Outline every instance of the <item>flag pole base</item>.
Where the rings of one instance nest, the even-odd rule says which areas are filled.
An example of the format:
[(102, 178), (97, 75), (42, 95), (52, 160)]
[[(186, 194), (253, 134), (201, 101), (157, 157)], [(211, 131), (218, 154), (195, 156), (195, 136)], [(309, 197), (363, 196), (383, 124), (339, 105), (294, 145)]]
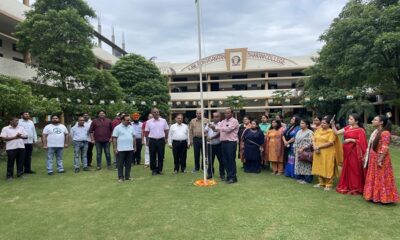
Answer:
[(217, 182), (215, 180), (211, 179), (208, 179), (205, 183), (204, 179), (199, 179), (201, 180), (196, 180), (194, 183), (195, 186), (204, 187), (208, 187), (217, 185)]

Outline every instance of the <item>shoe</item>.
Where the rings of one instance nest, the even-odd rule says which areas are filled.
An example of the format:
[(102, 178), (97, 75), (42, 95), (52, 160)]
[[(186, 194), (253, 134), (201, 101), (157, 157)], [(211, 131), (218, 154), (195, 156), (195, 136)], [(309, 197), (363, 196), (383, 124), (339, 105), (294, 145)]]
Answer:
[(152, 174), (152, 176), (156, 176), (157, 174), (158, 173), (153, 171)]
[(279, 176), (283, 175), (283, 173), (276, 173), (277, 176)]
[(74, 171), (75, 173), (79, 173), (80, 169), (79, 168), (75, 168)]
[(178, 171), (176, 170), (174, 170), (173, 174), (178, 174)]
[(158, 171), (157, 174), (160, 175), (164, 175), (162, 172)]
[(58, 173), (63, 174), (61, 173), (65, 173), (65, 170), (60, 170), (62, 171), (58, 171)]
[(49, 177), (50, 176), (55, 174), (52, 172), (48, 172)]
[(127, 178), (124, 179), (127, 181), (133, 181), (133, 178), (131, 177)]
[(25, 174), (36, 174), (36, 172), (31, 170), (27, 171), (24, 171)]
[(187, 171), (185, 170), (180, 171), (183, 173), (187, 173)]
[(96, 170), (98, 170), (98, 171), (102, 169), (99, 165), (98, 167), (97, 165)]
[(12, 181), (13, 179), (13, 177), (7, 177), (6, 180), (8, 181)]
[(332, 187), (326, 187), (325, 186), (324, 191), (328, 191), (332, 190)]
[(199, 172), (199, 170), (193, 169), (191, 172), (191, 173), (195, 173)]
[(221, 182), (222, 181), (226, 181), (226, 179), (223, 175), (222, 177), (220, 177)]
[(209, 176), (208, 174), (207, 179), (212, 179), (213, 178), (210, 174)]
[(315, 188), (320, 188), (325, 187), (319, 184), (316, 184), (312, 186)]
[(124, 179), (123, 181), (123, 178), (119, 178), (118, 181), (119, 183), (123, 183)]
[(89, 168), (88, 167), (84, 167), (83, 170), (84, 171), (89, 171)]
[(232, 184), (237, 182), (237, 180), (231, 179), (230, 178), (227, 182), (227, 184)]
[(16, 177), (20, 179), (24, 179), (27, 178), (23, 175), (20, 175)]
[(301, 181), (299, 181), (299, 183), (305, 185), (303, 184), (307, 184), (307, 182), (303, 180)]

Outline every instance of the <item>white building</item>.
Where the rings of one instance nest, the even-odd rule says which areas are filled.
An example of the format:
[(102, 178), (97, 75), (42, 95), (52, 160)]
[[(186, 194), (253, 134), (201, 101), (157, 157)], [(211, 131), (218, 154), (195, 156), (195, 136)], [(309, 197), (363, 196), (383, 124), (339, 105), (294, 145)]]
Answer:
[[(204, 104), (209, 116), (212, 111), (223, 109), (228, 106), (224, 102), (228, 96), (243, 96), (246, 102), (241, 115), (245, 114), (257, 116), (261, 114), (272, 112), (288, 112), (301, 113), (306, 111), (297, 98), (296, 83), (301, 78), (305, 78), (303, 70), (313, 65), (312, 56), (296, 57), (283, 57), (268, 53), (251, 51), (246, 48), (238, 48), (234, 49), (227, 49), (222, 53), (211, 55), (202, 59)], [(156, 63), (163, 74), (168, 75), (172, 109), (172, 114), (183, 113), (189, 118), (194, 116), (196, 110), (200, 104), (199, 61), (191, 63)], [(279, 102), (273, 100), (277, 90), (283, 90), (291, 93), (283, 101)]]

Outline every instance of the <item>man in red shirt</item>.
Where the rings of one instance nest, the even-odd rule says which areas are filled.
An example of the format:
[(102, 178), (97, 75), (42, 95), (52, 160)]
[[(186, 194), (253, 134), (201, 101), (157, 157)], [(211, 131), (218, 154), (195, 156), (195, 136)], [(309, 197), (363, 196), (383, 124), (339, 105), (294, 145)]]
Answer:
[(101, 170), (102, 153), (103, 149), (106, 156), (107, 168), (111, 169), (110, 143), (112, 140), (112, 122), (110, 119), (106, 118), (106, 114), (104, 110), (100, 110), (98, 113), (98, 118), (93, 120), (89, 131), (92, 143), (95, 144), (96, 148), (97, 170)]

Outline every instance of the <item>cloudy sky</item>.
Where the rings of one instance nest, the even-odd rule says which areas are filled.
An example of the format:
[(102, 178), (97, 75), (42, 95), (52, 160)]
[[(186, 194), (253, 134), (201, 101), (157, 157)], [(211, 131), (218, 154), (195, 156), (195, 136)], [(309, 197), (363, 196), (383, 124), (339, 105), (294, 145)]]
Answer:
[[(246, 47), (251, 50), (271, 53), (284, 56), (296, 56), (313, 54), (321, 48), (322, 43), (318, 41), (318, 36), (327, 29), (332, 21), (340, 12), (347, 0), (201, 0), (203, 31), (203, 35), (206, 55), (224, 52), (224, 48), (237, 48)], [(156, 56), (158, 61), (183, 62), (194, 62), (197, 56), (196, 8), (193, 0), (86, 0), (97, 13), (101, 15), (104, 35), (111, 37), (111, 26), (114, 24), (117, 44), (121, 43), (122, 32), (124, 32), (128, 51), (143, 55), (148, 58)], [(96, 21), (92, 22), (97, 25)]]

